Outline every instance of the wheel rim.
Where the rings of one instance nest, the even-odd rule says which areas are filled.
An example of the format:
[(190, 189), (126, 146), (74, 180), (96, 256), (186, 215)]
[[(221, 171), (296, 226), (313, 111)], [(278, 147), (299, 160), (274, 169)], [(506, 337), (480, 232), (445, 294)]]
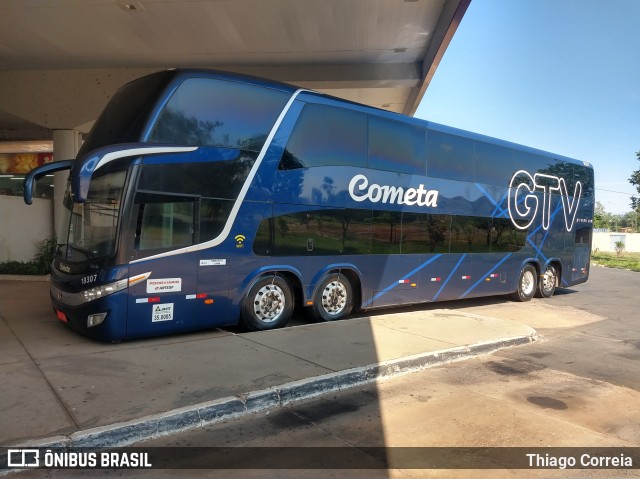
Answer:
[(341, 281), (336, 280), (328, 283), (325, 287), (322, 293), (322, 299), (321, 303), (323, 308), (326, 313), (333, 316), (338, 314), (343, 311), (346, 305), (347, 297), (347, 291), (345, 286)]
[(277, 320), (282, 314), (285, 308), (286, 301), (284, 292), (278, 285), (270, 284), (262, 287), (255, 295), (253, 304), (256, 317), (262, 322), (267, 323), (271, 323)]
[(545, 293), (551, 292), (555, 286), (555, 270), (552, 268), (547, 268), (543, 276), (542, 282), (542, 286)]
[(533, 273), (530, 271), (525, 271), (522, 276), (521, 283), (521, 290), (526, 296), (530, 295), (534, 292), (535, 286), (535, 279)]

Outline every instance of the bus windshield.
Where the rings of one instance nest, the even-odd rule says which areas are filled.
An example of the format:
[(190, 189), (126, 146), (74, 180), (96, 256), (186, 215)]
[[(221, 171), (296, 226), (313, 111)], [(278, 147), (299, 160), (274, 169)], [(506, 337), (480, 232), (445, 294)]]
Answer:
[(120, 212), (120, 206), (126, 178), (126, 170), (120, 170), (94, 176), (89, 189), (87, 199), (84, 203), (76, 203), (72, 201), (71, 191), (69, 185), (65, 194), (65, 222), (67, 226), (66, 237), (62, 241), (67, 247), (64, 256), (68, 261), (75, 262), (109, 256), (115, 251), (117, 225)]

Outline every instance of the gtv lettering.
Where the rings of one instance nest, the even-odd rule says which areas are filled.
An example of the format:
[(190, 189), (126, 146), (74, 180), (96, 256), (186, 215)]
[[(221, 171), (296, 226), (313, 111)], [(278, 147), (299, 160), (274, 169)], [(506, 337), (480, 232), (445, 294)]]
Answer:
[(401, 187), (385, 185), (380, 185), (375, 183), (369, 184), (369, 179), (364, 175), (360, 174), (353, 177), (349, 184), (349, 193), (352, 199), (358, 202), (368, 200), (374, 203), (382, 202), (383, 203), (413, 205), (429, 207), (437, 207), (438, 194), (438, 190), (427, 190), (422, 183), (416, 188), (409, 188), (405, 189)]
[[(532, 175), (524, 170), (519, 170), (512, 177), (509, 185), (508, 206), (509, 215), (513, 223), (518, 229), (525, 230), (533, 223), (538, 214), (538, 209), (542, 208), (542, 226), (545, 231), (549, 229), (551, 218), (551, 212), (552, 194), (559, 191), (564, 217), (566, 230), (570, 232), (573, 227), (582, 193), (582, 185), (580, 181), (576, 182), (571, 202), (564, 178), (540, 173)], [(542, 205), (541, 205), (536, 191), (542, 191)], [(526, 224), (519, 223), (515, 220), (523, 220), (528, 219)]]

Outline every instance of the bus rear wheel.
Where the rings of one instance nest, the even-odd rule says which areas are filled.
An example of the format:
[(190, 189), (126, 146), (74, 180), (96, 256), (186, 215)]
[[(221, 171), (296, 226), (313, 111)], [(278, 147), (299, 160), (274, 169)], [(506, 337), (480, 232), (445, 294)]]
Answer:
[(241, 324), (247, 331), (257, 331), (275, 329), (282, 327), (287, 323), (291, 316), (294, 308), (294, 300), (290, 285), (285, 279), (276, 275), (259, 278), (251, 287), (242, 302)]
[(547, 266), (547, 267), (544, 273), (540, 276), (536, 293), (536, 296), (542, 298), (550, 298), (554, 294), (557, 284), (558, 278), (556, 268), (551, 264)]
[(522, 302), (530, 301), (534, 297), (537, 287), (537, 272), (534, 266), (530, 264), (526, 264), (521, 271), (518, 283), (518, 289), (509, 296), (515, 301)]
[(316, 291), (312, 308), (312, 314), (317, 321), (330, 321), (339, 320), (345, 318), (351, 313), (353, 306), (353, 290), (349, 281), (345, 275), (337, 273), (331, 273), (323, 277), (319, 283)]

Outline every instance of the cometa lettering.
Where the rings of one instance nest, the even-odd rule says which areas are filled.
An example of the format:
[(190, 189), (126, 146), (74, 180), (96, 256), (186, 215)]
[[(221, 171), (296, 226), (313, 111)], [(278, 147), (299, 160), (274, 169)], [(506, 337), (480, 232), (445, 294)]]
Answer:
[(380, 202), (394, 204), (414, 205), (428, 207), (437, 207), (438, 194), (438, 190), (428, 190), (422, 183), (416, 188), (406, 188), (395, 186), (385, 185), (381, 185), (374, 183), (369, 184), (369, 179), (364, 175), (360, 174), (353, 177), (349, 184), (349, 193), (353, 200), (360, 202), (368, 200), (374, 203)]

